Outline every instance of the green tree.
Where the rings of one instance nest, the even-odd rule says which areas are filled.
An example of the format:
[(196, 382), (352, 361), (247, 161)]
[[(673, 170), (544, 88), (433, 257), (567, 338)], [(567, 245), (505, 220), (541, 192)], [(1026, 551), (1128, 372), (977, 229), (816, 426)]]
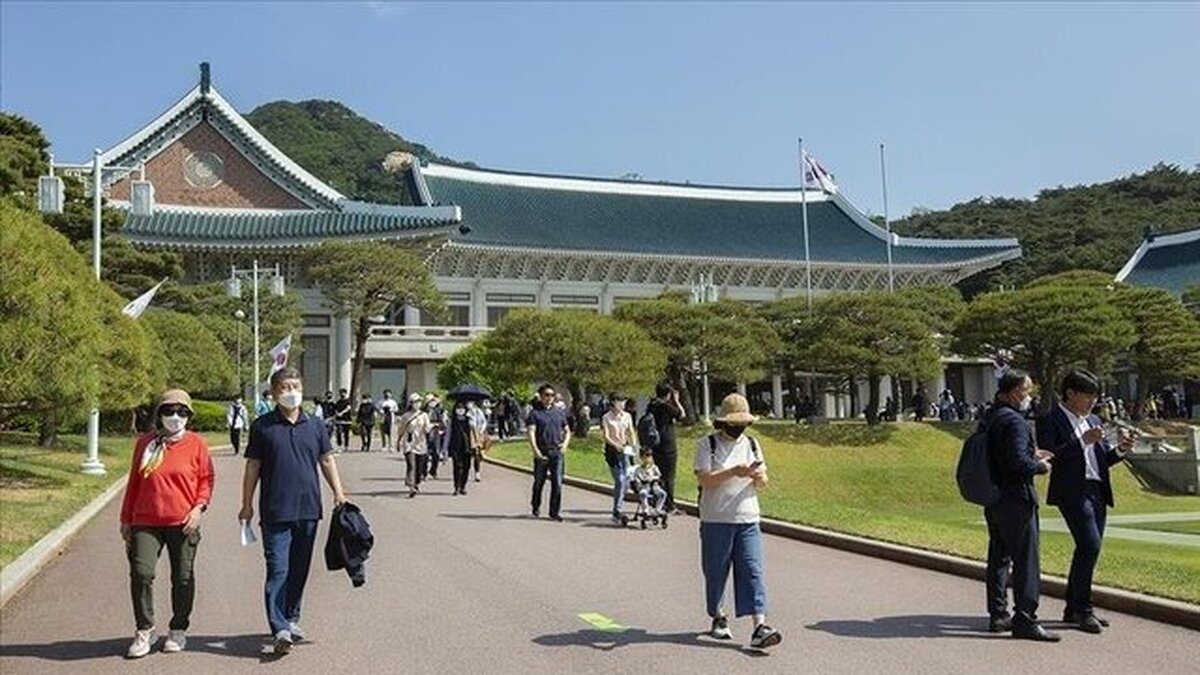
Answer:
[(702, 304), (691, 304), (680, 294), (665, 294), (660, 298), (623, 304), (614, 311), (613, 317), (638, 326), (663, 348), (666, 356), (662, 372), (682, 394), (681, 399), (686, 414), (684, 423), (694, 423), (697, 418), (691, 392), (698, 385), (705, 364), (710, 375), (731, 382), (758, 380), (772, 363), (780, 346), (778, 336), (768, 323), (744, 303), (730, 301)]
[(1110, 372), (1115, 355), (1128, 349), (1137, 339), (1135, 327), (1113, 303), (1110, 290), (1090, 286), (1047, 283), (1012, 291), (985, 294), (974, 299), (966, 308), (956, 328), (955, 350), (962, 354), (996, 357), (1004, 356), (1014, 365), (1029, 372), (1047, 395), (1041, 397), (1046, 407), (1055, 399), (1054, 388), (1061, 377), (1070, 367), (1085, 366), (1100, 374)]
[(1181, 298), (1182, 302), (1195, 315), (1200, 316), (1200, 283), (1190, 285), (1184, 288)]
[(417, 308), (436, 319), (443, 319), (448, 313), (443, 297), (436, 287), (431, 273), (419, 258), (398, 245), (375, 242), (326, 241), (306, 252), (309, 277), (337, 315), (349, 318), (352, 323), (355, 345), (351, 383), (351, 400), (358, 400), (366, 345), (369, 337), (372, 317), (383, 314), (389, 307), (405, 305)]
[(483, 387), (495, 395), (520, 383), (509, 382), (502, 378), (498, 357), (490, 347), (487, 338), (482, 336), (460, 349), (439, 365), (437, 374), (438, 386), (449, 391), (461, 385), (473, 383)]
[(1136, 410), (1140, 411), (1147, 395), (1168, 383), (1188, 378), (1200, 378), (1200, 318), (1188, 311), (1178, 297), (1163, 289), (1118, 284), (1111, 294), (1112, 301), (1136, 329), (1136, 340), (1129, 348), (1127, 355), (1128, 364), (1139, 375), (1138, 404)]
[(139, 319), (149, 325), (156, 335), (165, 358), (166, 381), (169, 386), (183, 388), (196, 398), (224, 398), (236, 391), (237, 385), (234, 371), (228, 352), (212, 332), (196, 317), (171, 310), (150, 309)]
[(666, 357), (664, 350), (638, 327), (612, 317), (577, 310), (553, 311), (521, 309), (511, 313), (491, 332), (482, 338), (493, 358), (500, 381), (507, 383), (553, 382), (567, 387), (572, 394), (576, 406), (582, 405), (587, 391), (607, 392), (621, 390), (632, 395), (649, 393), (660, 376)]
[(18, 197), (24, 206), (33, 207), (39, 177), (45, 174), (49, 158), (48, 154), (49, 144), (38, 126), (19, 116), (0, 112), (0, 194)]

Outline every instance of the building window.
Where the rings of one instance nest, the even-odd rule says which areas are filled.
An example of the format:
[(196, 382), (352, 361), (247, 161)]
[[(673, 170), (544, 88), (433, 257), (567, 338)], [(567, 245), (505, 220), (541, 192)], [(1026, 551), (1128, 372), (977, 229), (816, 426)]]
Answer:
[(444, 292), (443, 295), (447, 303), (464, 303), (469, 304), (471, 300), (471, 294), (467, 292)]
[(551, 303), (555, 305), (583, 305), (588, 306), (599, 305), (599, 298), (595, 296), (579, 295), (551, 295)]
[(331, 326), (331, 317), (328, 315), (315, 315), (307, 314), (302, 316), (302, 324), (305, 327), (320, 328), (327, 328)]
[(329, 379), (330, 338), (326, 336), (302, 335), (301, 340), (303, 347), (303, 352), (298, 364), (304, 383), (305, 389), (314, 395), (330, 390)]
[(446, 322), (434, 321), (424, 310), (420, 310), (419, 321), (419, 326), (427, 326), (442, 325), (464, 327), (470, 326), (470, 306), (466, 305), (448, 305), (448, 316)]
[(614, 307), (629, 303), (651, 299), (653, 298), (633, 297), (618, 297), (613, 297), (613, 303)]
[(488, 304), (496, 303), (519, 304), (536, 304), (536, 297), (532, 294), (498, 293), (487, 293), (485, 297)]
[(513, 307), (501, 306), (489, 306), (487, 309), (487, 327), (494, 327), (498, 325), (508, 313), (514, 309)]

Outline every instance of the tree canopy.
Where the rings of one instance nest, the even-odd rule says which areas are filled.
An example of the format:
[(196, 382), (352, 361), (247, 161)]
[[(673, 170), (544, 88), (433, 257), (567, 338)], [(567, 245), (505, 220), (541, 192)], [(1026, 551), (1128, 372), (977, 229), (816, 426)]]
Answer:
[(150, 326), (158, 338), (164, 358), (167, 386), (183, 388), (196, 398), (226, 398), (235, 393), (238, 387), (229, 353), (218, 339), (197, 317), (169, 310), (150, 309), (139, 319)]

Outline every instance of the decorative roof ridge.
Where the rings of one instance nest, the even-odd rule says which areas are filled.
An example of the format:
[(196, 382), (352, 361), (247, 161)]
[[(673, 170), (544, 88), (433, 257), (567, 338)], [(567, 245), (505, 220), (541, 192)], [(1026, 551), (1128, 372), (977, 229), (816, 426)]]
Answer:
[(196, 85), (174, 104), (164, 112), (143, 126), (138, 130), (111, 148), (101, 153), (100, 158), (102, 164), (109, 164), (143, 143), (168, 124), (188, 110), (195, 103), (203, 97), (200, 85)]
[(1124, 282), (1129, 275), (1134, 271), (1147, 252), (1154, 249), (1178, 245), (1200, 240), (1200, 227), (1198, 229), (1154, 236), (1150, 238), (1144, 237), (1141, 243), (1126, 263), (1113, 279), (1118, 282)]
[[(935, 248), (996, 248), (1007, 249), (1020, 248), (1019, 240), (1015, 238), (977, 239), (943, 239), (908, 237), (891, 232), (892, 245), (896, 247)], [(856, 225), (872, 236), (886, 243), (888, 236), (888, 231), (872, 221), (839, 192), (832, 195), (832, 201), (842, 209)]]
[[(795, 188), (765, 188), (635, 181), (618, 179), (518, 172), (514, 171), (460, 167), (429, 162), (416, 175), (446, 178), (477, 183), (539, 189), (615, 194), (754, 202), (799, 203), (803, 201), (801, 189)], [(821, 191), (807, 190), (807, 201), (814, 203), (829, 201), (830, 196)]]
[[(781, 266), (803, 266), (803, 259), (734, 258), (688, 254), (681, 254), (539, 248), (482, 243), (471, 243), (451, 239), (446, 247), (468, 251), (504, 252), (524, 256), (529, 255), (542, 256), (542, 255), (633, 259), (676, 260), (703, 262)], [(920, 263), (895, 263), (892, 268), (901, 269), (958, 269), (989, 262), (1002, 262), (1020, 257), (1020, 251), (1008, 249), (989, 253), (973, 258), (948, 262)], [(867, 269), (887, 269), (887, 262), (869, 263), (813, 260), (811, 266), (834, 268), (850, 266)]]
[(456, 222), (461, 220), (461, 206), (405, 205), (382, 204), (352, 200), (345, 200), (337, 204), (343, 212), (373, 215), (404, 216), (423, 216), (434, 217), (440, 213), (444, 213)]

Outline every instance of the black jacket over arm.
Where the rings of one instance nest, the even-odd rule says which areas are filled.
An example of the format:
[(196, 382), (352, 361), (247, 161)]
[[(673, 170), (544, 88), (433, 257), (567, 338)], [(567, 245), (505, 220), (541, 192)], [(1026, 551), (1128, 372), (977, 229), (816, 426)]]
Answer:
[(1037, 497), (1032, 478), (1043, 471), (1039, 463), (1034, 457), (1033, 434), (1026, 419), (1014, 408), (1006, 404), (996, 403), (990, 412), (987, 424), (988, 434), (988, 452), (993, 479), (1000, 488), (1002, 498), (1006, 497), (1036, 503)]
[(331, 519), (329, 531), (324, 553), (328, 570), (346, 569), (354, 587), (362, 586), (365, 582), (365, 564), (374, 540), (369, 525), (358, 506), (351, 504), (344, 504), (335, 508)]
[[(1038, 420), (1037, 427), (1038, 446), (1054, 452), (1052, 462), (1053, 470), (1049, 481), (1047, 503), (1053, 505), (1076, 501), (1082, 498), (1086, 481), (1086, 463), (1083, 444), (1076, 434), (1069, 418), (1060, 406), (1055, 406), (1049, 413)], [(1125, 459), (1118, 451), (1102, 440), (1094, 446), (1102, 493), (1109, 507), (1114, 505), (1109, 466)], [(1088, 421), (1091, 426), (1100, 427), (1102, 422), (1096, 415), (1089, 415)]]

